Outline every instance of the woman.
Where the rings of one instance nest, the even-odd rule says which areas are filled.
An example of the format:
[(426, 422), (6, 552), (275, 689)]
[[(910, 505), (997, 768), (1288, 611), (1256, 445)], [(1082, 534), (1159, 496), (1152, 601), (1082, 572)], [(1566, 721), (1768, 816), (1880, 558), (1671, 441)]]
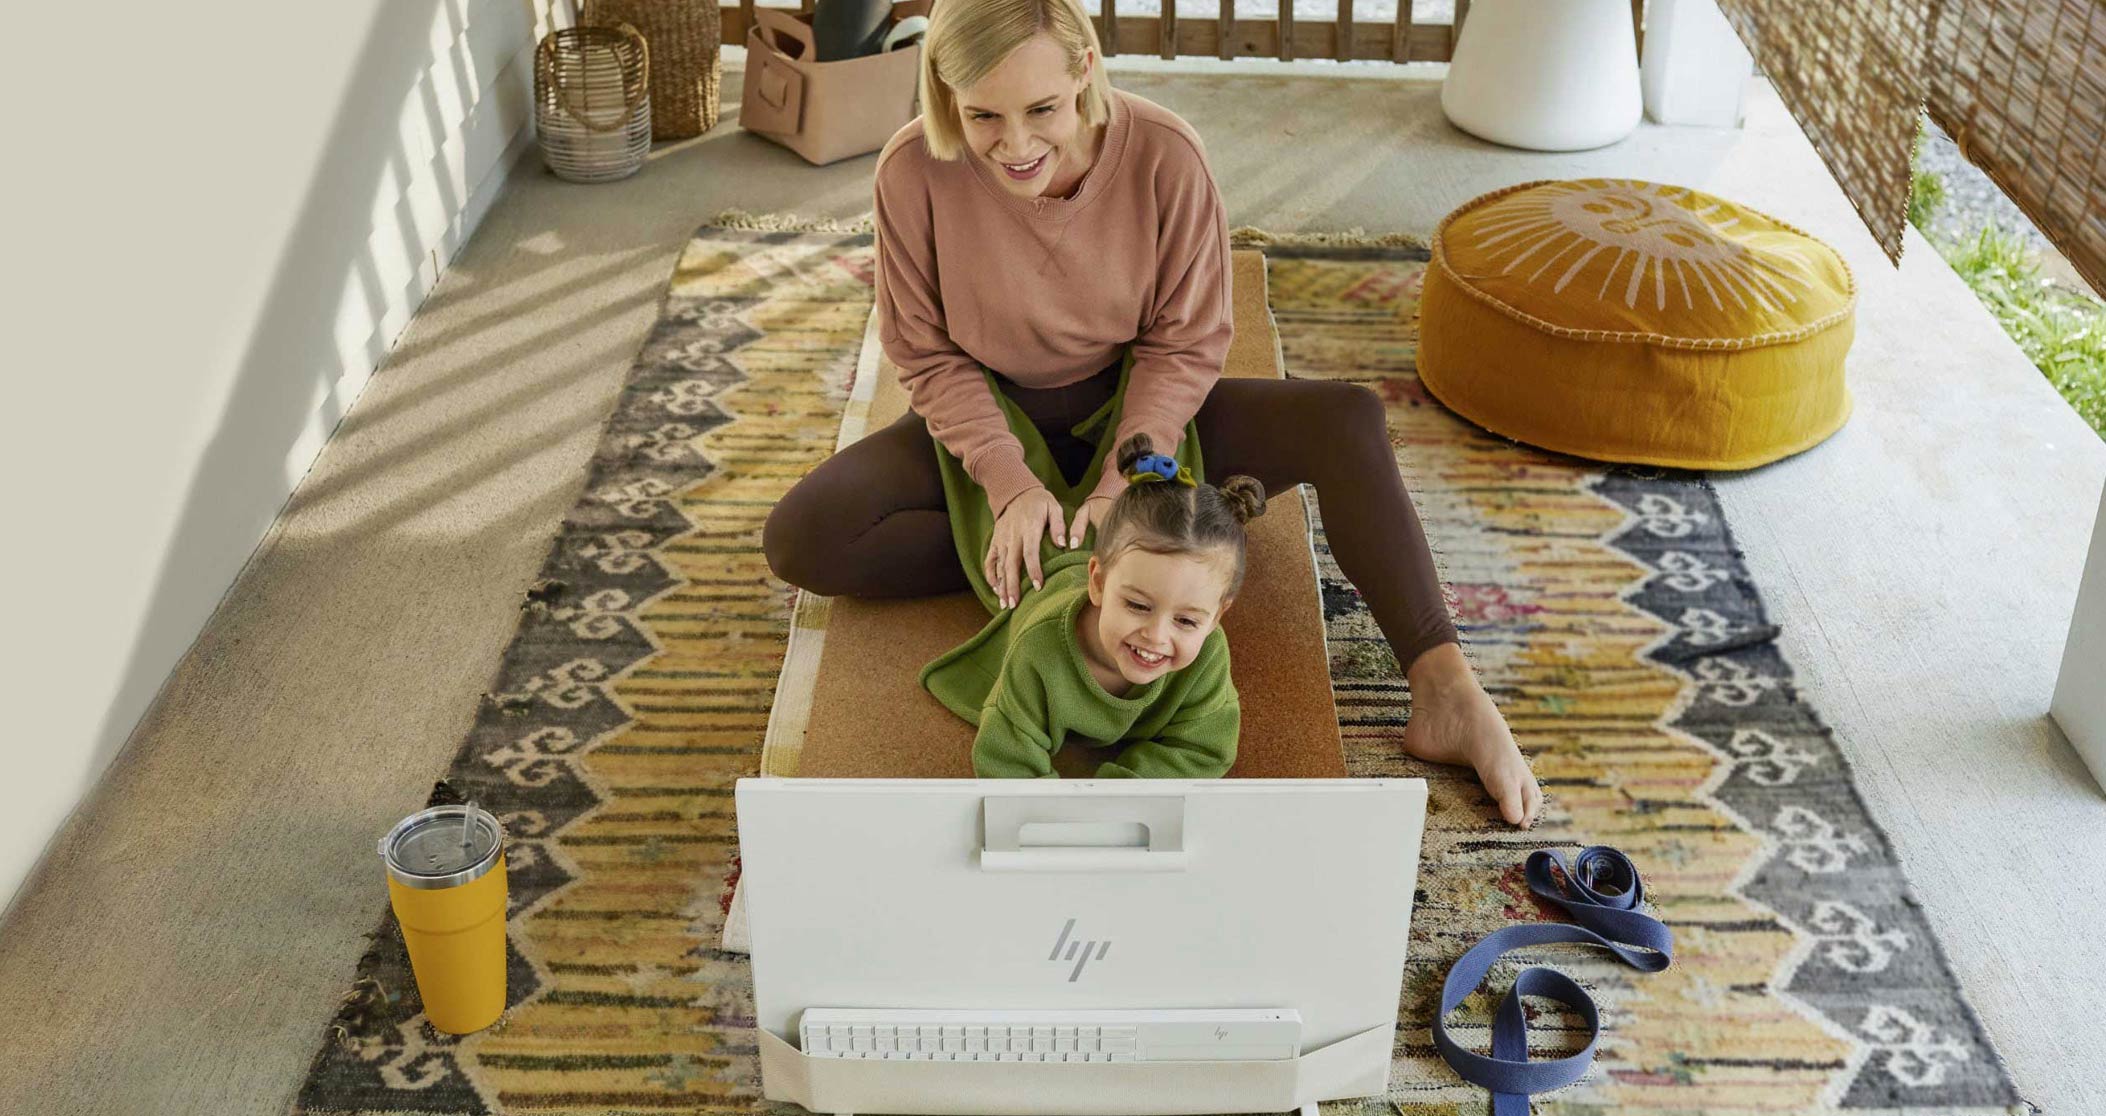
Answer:
[(1088, 470), (1095, 445), (1073, 431), (1109, 400), (1131, 362), (1116, 445), (1137, 432), (1174, 454), (1190, 422), (1211, 475), (1251, 474), (1272, 494), (1304, 482), (1317, 489), (1334, 558), (1365, 599), (1406, 672), (1414, 704), (1403, 747), (1421, 760), (1472, 765), (1509, 824), (1532, 825), (1542, 796), (1503, 719), (1460, 652), (1427, 544), (1396, 466), (1380, 399), (1364, 387), (1333, 382), (1221, 379), (1233, 327), (1226, 215), (1197, 134), (1175, 113), (1108, 85), (1093, 26), (1071, 0), (941, 0), (924, 40), (920, 117), (899, 131), (880, 154), (876, 169), (877, 315), (883, 348), (898, 367), (913, 412), (823, 462), (786, 495), (765, 524), (764, 549), (777, 576), (815, 593), (866, 598), (958, 592), (969, 584), (953, 542), (934, 446), (940, 443), (983, 490), (997, 526), (981, 570), (1004, 608), (1041, 580), (1040, 545), (1079, 547), (1127, 481), (1112, 467), (1070, 516), (1030, 468), (992, 393), (1000, 389), (1045, 435), (1054, 460), (1071, 485)]

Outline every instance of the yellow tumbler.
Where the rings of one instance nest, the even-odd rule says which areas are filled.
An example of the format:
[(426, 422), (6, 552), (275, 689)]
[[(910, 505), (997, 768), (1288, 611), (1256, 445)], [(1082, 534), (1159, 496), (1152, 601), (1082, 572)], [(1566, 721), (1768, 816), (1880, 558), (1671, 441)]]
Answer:
[(428, 1021), (439, 1031), (461, 1035), (485, 1028), (502, 1016), (506, 1001), (505, 942), (507, 891), (502, 829), (495, 816), (471, 803), (428, 808), (400, 821), (378, 845), (386, 866), (392, 907), (401, 928)]

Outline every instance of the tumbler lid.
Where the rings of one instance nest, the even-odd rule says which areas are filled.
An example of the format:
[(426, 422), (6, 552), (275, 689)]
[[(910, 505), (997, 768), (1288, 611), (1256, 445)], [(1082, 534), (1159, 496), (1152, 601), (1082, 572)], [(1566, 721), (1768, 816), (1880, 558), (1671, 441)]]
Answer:
[(401, 820), (379, 843), (378, 848), (391, 878), (412, 889), (443, 889), (467, 884), (487, 874), (494, 866), (503, 847), (503, 830), (495, 816), (471, 804), (430, 807)]

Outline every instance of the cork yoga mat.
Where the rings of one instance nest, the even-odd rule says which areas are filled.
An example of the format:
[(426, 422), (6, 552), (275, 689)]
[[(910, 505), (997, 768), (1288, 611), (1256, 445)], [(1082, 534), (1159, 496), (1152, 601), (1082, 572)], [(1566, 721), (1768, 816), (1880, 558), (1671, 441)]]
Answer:
[[(1286, 376), (1363, 382), (1386, 399), (1398, 461), (1426, 524), (1470, 655), (1549, 791), (1543, 823), (1531, 834), (1507, 830), (1468, 772), (1411, 762), (1398, 746), (1408, 707), (1395, 659), (1327, 553), (1318, 501), (1310, 508), (1330, 670), (1348, 773), (1426, 777), (1431, 797), (1389, 1095), (1325, 1107), (1328, 1116), (1482, 1115), (1486, 1094), (1457, 1080), (1431, 1049), (1428, 1018), (1448, 963), (1491, 929), (1552, 916), (1532, 900), (1519, 874), (1527, 850), (1611, 843), (1631, 854), (1678, 946), (1673, 968), (1645, 976), (1564, 948), (1509, 959), (1552, 962), (1588, 986), (1603, 1010), (1599, 1060), (1585, 1081), (1534, 1099), (1537, 1114), (2015, 1112), (2020, 1104), (1826, 726), (1797, 690), (1713, 493), (1699, 474), (1602, 468), (1498, 440), (1456, 419), (1428, 397), (1414, 375), (1415, 303), (1426, 254), (1410, 246), (1296, 242), (1243, 229), (1238, 242), (1262, 248)], [(873, 253), (868, 228), (786, 229), (751, 221), (703, 228), (678, 263), (661, 321), (648, 337), (490, 689), (445, 776), (501, 817), (509, 832), (509, 1012), (495, 1027), (458, 1039), (427, 1026), (384, 893), (374, 892), (375, 932), (340, 1011), (316, 1022), (318, 1047), (293, 1109), (309, 1116), (794, 1112), (761, 1100), (748, 961), (718, 948), (737, 868), (733, 783), (757, 772), (791, 643), (794, 591), (771, 577), (758, 545), (767, 508), (836, 445), (845, 415), (873, 402), (852, 388), (869, 345)], [(1484, 1048), (1486, 995), (1458, 1011), (1450, 1030)], [(1571, 1035), (1545, 1025), (1534, 1032), (1560, 1051)]]
[[(803, 739), (777, 734), (766, 757), (768, 774), (820, 777), (970, 778), (974, 729), (935, 701), (917, 682), (918, 667), (974, 635), (989, 620), (986, 610), (969, 592), (922, 600), (832, 600), (820, 627), (806, 627), (820, 647)], [(1332, 698), (1307, 508), (1301, 489), (1273, 495), (1265, 515), (1252, 522), (1245, 588), (1223, 622), (1243, 711), (1241, 742), (1231, 777), (1310, 778), (1343, 777), (1345, 768)], [(1237, 336), (1227, 359), (1225, 375), (1278, 378), (1277, 339), (1267, 310), (1264, 257), (1259, 251), (1234, 252), (1232, 278)], [(906, 400), (891, 362), (879, 358), (865, 430), (878, 429), (906, 413)], [(1100, 749), (1070, 745), (1055, 755), (1055, 766), (1064, 777), (1088, 777), (1105, 756)], [(779, 694), (776, 716), (796, 720), (798, 713), (783, 707), (800, 696), (789, 690)]]

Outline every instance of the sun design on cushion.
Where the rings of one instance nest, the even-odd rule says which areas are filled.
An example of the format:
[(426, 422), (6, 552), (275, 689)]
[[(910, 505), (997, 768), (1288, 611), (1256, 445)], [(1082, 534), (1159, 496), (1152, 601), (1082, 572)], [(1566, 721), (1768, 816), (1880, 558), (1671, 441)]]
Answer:
[(1508, 277), (1531, 263), (1524, 282), (1533, 285), (1547, 278), (1552, 293), (1562, 293), (1591, 263), (1613, 251), (1594, 297), (1602, 301), (1620, 294), (1624, 306), (1635, 308), (1642, 293), (1649, 293), (1655, 309), (1666, 309), (1672, 292), (1683, 305), (1693, 308), (1701, 298), (1722, 311), (1728, 302), (1774, 310), (1796, 301), (1814, 282), (1806, 261), (1790, 248), (1758, 249), (1732, 237), (1744, 214), (1734, 206), (1684, 188), (1637, 181), (1584, 180), (1558, 183), (1512, 196), (1488, 208), (1477, 232), (1488, 263), (1503, 264), (1498, 274)]

